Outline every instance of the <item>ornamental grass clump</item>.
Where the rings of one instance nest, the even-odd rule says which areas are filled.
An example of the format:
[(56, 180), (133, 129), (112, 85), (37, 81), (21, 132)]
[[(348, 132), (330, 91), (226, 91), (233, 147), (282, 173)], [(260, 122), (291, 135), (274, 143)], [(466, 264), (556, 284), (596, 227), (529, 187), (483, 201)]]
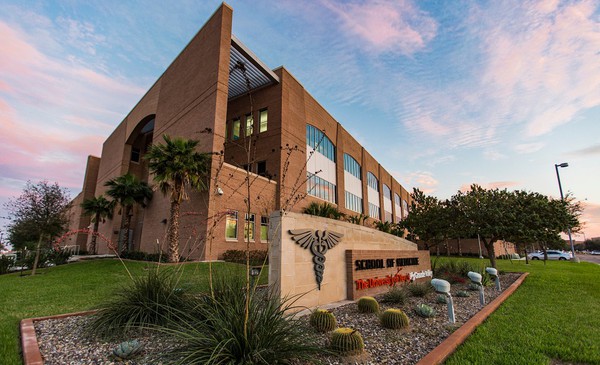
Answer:
[(410, 294), (414, 297), (423, 297), (433, 290), (433, 288), (427, 283), (422, 283), (414, 282), (406, 286), (407, 289)]
[(359, 298), (357, 304), (359, 312), (364, 313), (375, 313), (379, 312), (379, 304), (375, 298), (367, 296), (366, 296)]
[[(192, 316), (180, 313), (182, 319), (160, 329), (162, 332), (173, 338), (183, 345), (172, 350), (169, 363), (190, 365), (203, 364), (288, 364), (293, 361), (300, 363), (309, 363), (314, 360), (316, 354), (323, 351), (322, 346), (318, 346), (316, 337), (306, 333), (306, 328), (293, 314), (298, 308), (293, 305), (298, 297), (281, 299), (277, 294), (269, 290), (261, 292), (252, 290), (247, 294), (244, 276), (238, 275), (228, 275), (223, 277), (216, 278), (213, 284), (214, 296), (207, 293), (201, 296)], [(246, 295), (249, 295), (247, 327), (244, 326)]]
[(409, 323), (409, 319), (407, 315), (403, 311), (399, 309), (388, 309), (383, 312), (381, 319), (381, 323), (384, 328), (393, 329), (400, 329), (408, 327)]
[(405, 304), (407, 297), (406, 291), (402, 288), (398, 286), (395, 286), (391, 287), (383, 296), (383, 302), (396, 304), (400, 305)]
[(311, 315), (309, 321), (312, 327), (314, 327), (317, 331), (324, 332), (328, 332), (334, 330), (337, 326), (337, 322), (335, 317), (333, 313), (327, 310), (321, 309), (316, 309)]
[(357, 355), (361, 354), (364, 350), (364, 343), (361, 334), (356, 330), (349, 328), (339, 328), (332, 332), (331, 343), (331, 348), (336, 352), (341, 355), (346, 356)]
[(122, 335), (134, 329), (151, 327), (165, 324), (174, 318), (174, 311), (185, 311), (192, 306), (192, 298), (182, 286), (176, 271), (165, 269), (161, 270), (155, 269), (150, 269), (145, 276), (134, 277), (130, 283), (116, 291), (93, 317), (87, 329), (90, 333), (104, 338)]

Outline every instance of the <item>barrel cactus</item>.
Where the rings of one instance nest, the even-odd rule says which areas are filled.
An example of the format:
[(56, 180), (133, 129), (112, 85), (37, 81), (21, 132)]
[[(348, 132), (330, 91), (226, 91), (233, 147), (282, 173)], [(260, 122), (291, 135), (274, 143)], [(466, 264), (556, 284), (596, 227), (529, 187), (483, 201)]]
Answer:
[(337, 326), (337, 322), (335, 317), (333, 313), (327, 310), (321, 309), (317, 309), (311, 314), (310, 319), (310, 323), (317, 331), (324, 332), (328, 332), (334, 330)]
[(468, 297), (471, 295), (466, 291), (461, 291), (463, 290), (459, 291), (456, 294), (457, 297)]
[(419, 316), (427, 318), (434, 317), (436, 314), (436, 310), (431, 307), (425, 304), (419, 304), (415, 309), (415, 311)]
[(361, 354), (364, 350), (364, 343), (361, 334), (356, 330), (349, 328), (339, 328), (333, 331), (331, 339), (331, 346), (334, 351), (344, 356)]
[(390, 329), (397, 329), (406, 328), (409, 324), (409, 319), (407, 315), (401, 310), (397, 309), (388, 309), (383, 312), (381, 319), (381, 323), (383, 327)]
[(372, 297), (365, 296), (360, 298), (359, 299), (357, 303), (359, 312), (364, 313), (375, 313), (379, 312), (379, 305), (376, 299)]
[(121, 342), (113, 351), (113, 355), (121, 360), (125, 360), (133, 358), (136, 355), (141, 352), (143, 345), (137, 340), (130, 340), (132, 341)]

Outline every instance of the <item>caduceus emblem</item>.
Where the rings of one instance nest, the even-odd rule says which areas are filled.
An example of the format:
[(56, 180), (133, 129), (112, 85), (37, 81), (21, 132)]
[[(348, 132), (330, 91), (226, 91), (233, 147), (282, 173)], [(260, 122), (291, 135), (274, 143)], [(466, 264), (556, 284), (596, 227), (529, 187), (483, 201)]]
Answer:
[(343, 236), (342, 234), (330, 231), (326, 231), (303, 229), (298, 230), (289, 230), (293, 240), (303, 248), (305, 249), (309, 248), (313, 256), (314, 271), (319, 291), (323, 277), (325, 260), (326, 260), (325, 255), (327, 251), (338, 244)]

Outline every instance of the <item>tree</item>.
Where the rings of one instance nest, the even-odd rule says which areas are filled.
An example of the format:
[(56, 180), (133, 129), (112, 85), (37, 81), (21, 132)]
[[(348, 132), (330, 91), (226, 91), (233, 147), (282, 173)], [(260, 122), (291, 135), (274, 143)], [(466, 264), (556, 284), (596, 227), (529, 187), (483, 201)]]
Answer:
[(31, 244), (32, 240), (37, 239), (36, 254), (31, 275), (35, 275), (38, 263), (42, 242), (50, 242), (55, 237), (64, 232), (69, 220), (68, 212), (70, 207), (70, 198), (66, 190), (56, 183), (52, 184), (44, 180), (35, 184), (28, 181), (21, 195), (17, 198), (9, 201), (6, 205), (11, 218), (11, 222), (8, 228), (11, 242), (16, 249), (20, 246)]
[(147, 183), (140, 180), (130, 173), (114, 178), (104, 184), (109, 188), (105, 193), (115, 200), (121, 206), (124, 216), (121, 223), (121, 230), (123, 233), (122, 240), (119, 241), (119, 246), (124, 245), (119, 249), (122, 251), (127, 250), (129, 239), (129, 232), (131, 225), (132, 210), (135, 205), (139, 205), (145, 207), (147, 202), (152, 199), (152, 190)]
[(84, 200), (81, 206), (85, 215), (91, 216), (91, 221), (94, 225), (93, 232), (89, 249), (92, 254), (96, 254), (96, 246), (99, 223), (104, 222), (106, 218), (112, 219), (113, 212), (115, 204), (115, 201), (108, 201), (102, 194), (100, 196)]
[(154, 180), (165, 195), (170, 195), (170, 215), (167, 230), (167, 237), (169, 249), (169, 262), (179, 262), (179, 229), (180, 207), (183, 200), (187, 199), (186, 186), (198, 191), (207, 190), (207, 180), (210, 175), (211, 153), (200, 153), (195, 150), (199, 141), (180, 138), (171, 139), (168, 135), (163, 136), (165, 144), (158, 144), (151, 147), (145, 157), (149, 162), (149, 169), (154, 175)]
[(438, 198), (424, 194), (420, 189), (414, 188), (411, 196), (412, 200), (410, 212), (406, 218), (399, 223), (400, 226), (408, 231), (410, 239), (416, 240), (417, 238), (423, 242), (427, 250), (443, 241), (446, 234), (446, 230), (445, 226), (447, 221), (445, 217), (447, 213), (443, 204)]

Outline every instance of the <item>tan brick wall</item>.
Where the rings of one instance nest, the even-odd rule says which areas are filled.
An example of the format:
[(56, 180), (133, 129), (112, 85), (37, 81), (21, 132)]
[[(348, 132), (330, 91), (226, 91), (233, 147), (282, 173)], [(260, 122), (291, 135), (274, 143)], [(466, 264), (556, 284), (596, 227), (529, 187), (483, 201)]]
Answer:
[[(291, 212), (282, 215), (277, 211), (271, 217), (271, 225), (270, 230), (272, 239), (269, 245), (269, 283), (279, 289), (282, 296), (302, 295), (297, 302), (298, 306), (314, 307), (346, 299), (348, 295), (347, 290), (347, 273), (346, 250), (370, 250), (374, 251), (387, 250), (404, 250), (418, 253), (416, 244), (398, 237), (383, 233), (377, 230), (344, 222)], [(293, 241), (289, 231), (300, 229), (328, 230), (343, 234), (341, 241), (334, 247), (327, 251), (323, 280), (321, 284), (321, 291), (317, 289), (314, 271), (313, 257), (310, 251), (301, 247)]]

